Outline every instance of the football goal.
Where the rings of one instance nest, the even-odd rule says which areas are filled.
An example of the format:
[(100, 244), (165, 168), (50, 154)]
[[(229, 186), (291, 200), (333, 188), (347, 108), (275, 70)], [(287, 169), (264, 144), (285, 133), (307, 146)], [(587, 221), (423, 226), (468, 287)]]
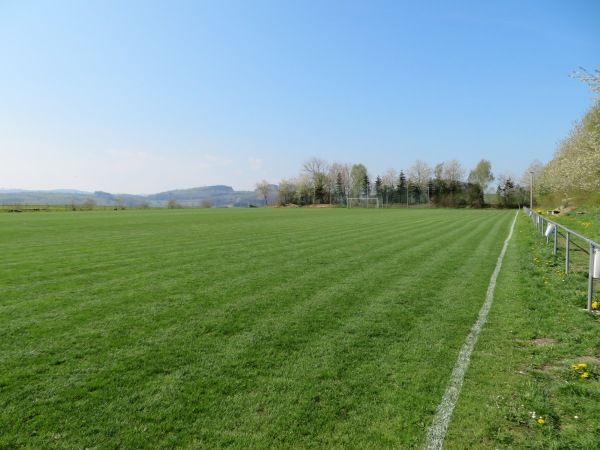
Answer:
[(378, 197), (363, 197), (359, 198), (347, 198), (347, 205), (348, 209), (350, 208), (354, 208), (358, 207), (363, 208), (380, 208), (381, 206), (380, 202)]

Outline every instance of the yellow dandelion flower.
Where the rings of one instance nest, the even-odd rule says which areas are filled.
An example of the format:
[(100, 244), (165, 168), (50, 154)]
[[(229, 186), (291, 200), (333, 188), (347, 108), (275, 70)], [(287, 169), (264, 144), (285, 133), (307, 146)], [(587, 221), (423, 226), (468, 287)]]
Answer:
[(583, 369), (587, 367), (587, 364), (583, 363), (581, 363), (577, 365), (579, 367), (577, 368)]
[(577, 370), (579, 369), (578, 365), (575, 365), (575, 364), (571, 366), (573, 368), (571, 369)]
[(585, 372), (581, 374), (581, 377), (585, 379), (589, 378), (590, 376), (588, 372)]
[(595, 299), (592, 303), (592, 309), (597, 310), (599, 307), (599, 302), (596, 300)]
[(543, 425), (545, 422), (546, 421), (542, 418), (540, 418), (536, 421), (541, 425)]

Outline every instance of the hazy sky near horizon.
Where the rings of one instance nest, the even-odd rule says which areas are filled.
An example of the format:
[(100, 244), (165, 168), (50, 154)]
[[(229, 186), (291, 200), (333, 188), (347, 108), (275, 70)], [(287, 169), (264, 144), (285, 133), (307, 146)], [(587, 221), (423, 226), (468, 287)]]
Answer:
[(147, 0), (61, 1), (0, 0), (0, 188), (101, 190), (113, 193), (149, 194), (173, 189), (222, 184), (244, 191), (263, 179), (274, 183), (300, 174), (302, 163), (315, 155), (330, 162), (363, 163), (373, 177), (391, 168), (407, 171), (419, 158), (433, 165), (457, 158), (468, 172), (482, 157), (491, 161), (494, 174), (509, 173), (519, 179), (533, 159), (549, 162), (558, 143), (590, 106), (592, 93), (586, 84), (568, 76), (581, 65), (589, 70), (600, 68), (600, 2), (596, 0), (417, 1), (279, 0), (151, 1)]

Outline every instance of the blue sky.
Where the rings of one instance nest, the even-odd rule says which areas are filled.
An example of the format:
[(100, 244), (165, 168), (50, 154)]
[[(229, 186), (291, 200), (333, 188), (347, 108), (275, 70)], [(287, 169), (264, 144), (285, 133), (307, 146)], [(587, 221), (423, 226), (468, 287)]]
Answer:
[(519, 179), (532, 160), (550, 161), (557, 143), (589, 107), (592, 93), (585, 84), (568, 76), (581, 65), (589, 70), (600, 68), (600, 4), (597, 0), (533, 1), (330, 1), (326, 0), (232, 1), (56, 1), (0, 0), (0, 188), (46, 189), (67, 188), (137, 194), (225, 183), (241, 191), (264, 179), (274, 183), (300, 174), (302, 162), (316, 156), (331, 162), (363, 163), (373, 177), (391, 168), (407, 171), (419, 158), (433, 165), (456, 158), (468, 172), (482, 157), (491, 161), (494, 174), (509, 173)]

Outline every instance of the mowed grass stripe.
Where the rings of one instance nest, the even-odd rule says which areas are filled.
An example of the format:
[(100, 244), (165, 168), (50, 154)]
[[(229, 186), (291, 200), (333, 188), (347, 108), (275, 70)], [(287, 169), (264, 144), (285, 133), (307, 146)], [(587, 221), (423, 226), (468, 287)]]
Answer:
[[(139, 272), (144, 273), (143, 269), (142, 271)], [(128, 279), (128, 281), (129, 281), (129, 280)]]
[[(361, 323), (368, 319), (368, 314), (365, 314), (365, 311), (360, 311), (360, 314), (356, 315), (360, 318)], [(311, 341), (310, 345), (306, 346), (308, 348), (314, 348), (315, 344)], [(236, 355), (235, 361), (241, 360), (245, 360), (247, 359), (241, 358), (238, 356), (240, 355)], [(340, 339), (335, 338), (337, 339), (332, 339), (335, 341), (340, 343)], [(329, 336), (325, 339), (330, 343), (330, 338)], [(298, 423), (305, 423), (306, 421), (304, 420), (302, 421), (298, 421)], [(309, 428), (313, 426), (313, 424), (308, 424)], [(293, 373), (293, 371), (288, 371), (288, 373)], [(319, 348), (322, 346), (318, 346)], [(370, 305), (372, 304), (367, 304)]]
[[(96, 237), (97, 246), (95, 267), (76, 261), (87, 275), (71, 271), (65, 258), (49, 269), (72, 274), (78, 285), (65, 288), (59, 301), (33, 294), (28, 303), (36, 308), (56, 302), (53, 314), (41, 307), (41, 320), (57, 320), (57, 326), (46, 326), (44, 331), (61, 337), (52, 345), (35, 333), (18, 336), (38, 348), (44, 343), (46, 349), (30, 357), (26, 369), (13, 359), (12, 370), (21, 369), (49, 409), (26, 422), (42, 423), (41, 415), (50, 416), (55, 429), (64, 429), (71, 445), (89, 445), (102, 438), (114, 445), (203, 445), (214, 446), (325, 445), (338, 446), (354, 442), (390, 444), (398, 434), (411, 443), (423, 440), (421, 427), (439, 400), (427, 394), (430, 389), (442, 392), (447, 381), (412, 366), (426, 364), (430, 345), (441, 354), (453, 352), (442, 344), (456, 328), (439, 325), (447, 321), (461, 323), (464, 314), (476, 314), (483, 297), (458, 318), (451, 313), (457, 295), (452, 289), (454, 259), (443, 255), (454, 252), (466, 260), (461, 276), (474, 269), (485, 271), (481, 264), (493, 245), (493, 230), (502, 226), (502, 214), (443, 215), (435, 211), (348, 211), (278, 211), (244, 217), (246, 232), (239, 215), (220, 216), (214, 223), (208, 215), (178, 213), (165, 221), (166, 214), (128, 216), (127, 242), (112, 242), (105, 234), (115, 233), (109, 221)], [(68, 403), (74, 402), (84, 418), (101, 405), (106, 411), (96, 427), (68, 423)], [(118, 288), (106, 296), (106, 283), (98, 280), (99, 263), (112, 269), (101, 275)], [(135, 216), (146, 223), (144, 239), (134, 240)], [(198, 238), (188, 229), (196, 227), (217, 234), (218, 239)], [(210, 257), (218, 261), (220, 253), (227, 255), (228, 266), (211, 270)], [(112, 262), (102, 243), (123, 249)], [(80, 309), (61, 318), (55, 310), (78, 304)], [(467, 249), (475, 242), (482, 242), (471, 258)], [(35, 393), (21, 388), (21, 398), (25, 401)], [(452, 370), (453, 354), (449, 367), (434, 367), (436, 373)], [(164, 236), (152, 246), (147, 235)], [(251, 245), (239, 238), (241, 232), (250, 238)], [(136, 270), (118, 267), (135, 262)], [(83, 220), (80, 229), (95, 229)], [(79, 299), (69, 298), (72, 291), (82, 295)], [(17, 385), (12, 378), (2, 386)], [(237, 251), (242, 261), (231, 259)]]

